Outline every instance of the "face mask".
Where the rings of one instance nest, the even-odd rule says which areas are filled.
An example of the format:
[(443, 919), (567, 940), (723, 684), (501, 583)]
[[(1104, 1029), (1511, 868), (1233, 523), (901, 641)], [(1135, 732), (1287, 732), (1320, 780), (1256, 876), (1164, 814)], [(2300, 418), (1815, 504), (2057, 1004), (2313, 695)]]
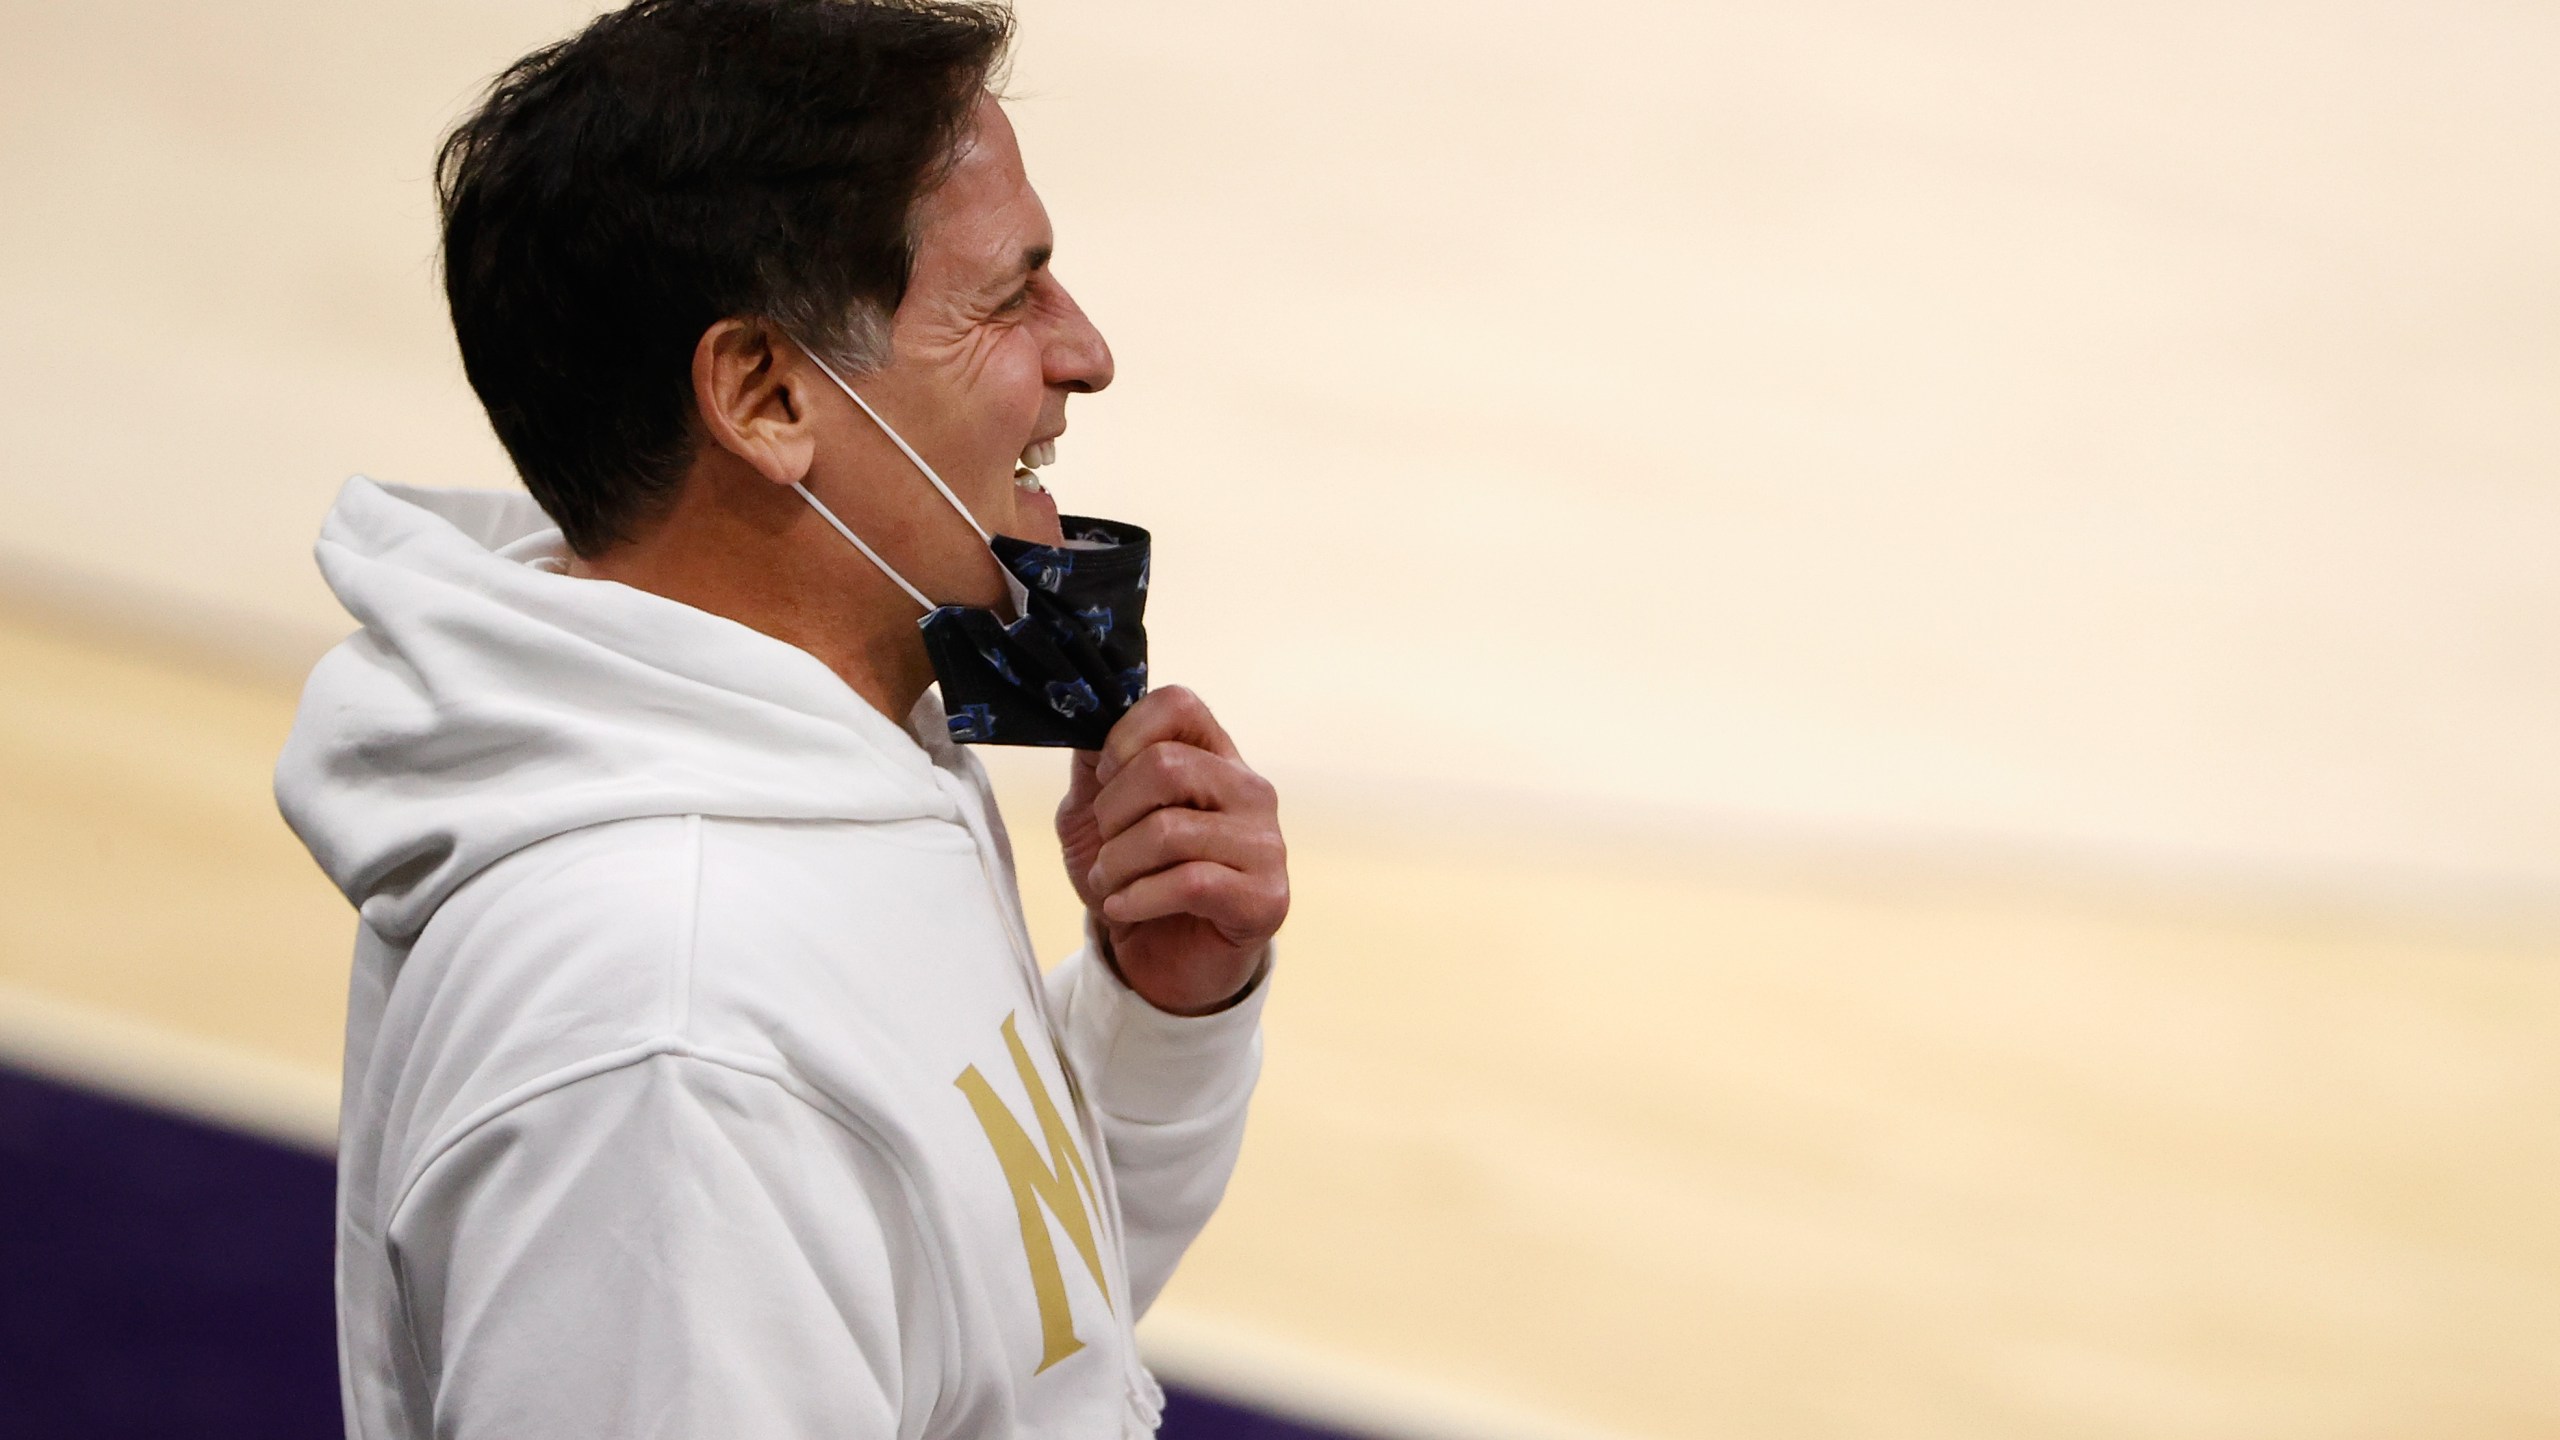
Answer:
[(880, 429), (984, 541), (1003, 569), (1016, 617), (1007, 622), (987, 608), (937, 604), (905, 579), (804, 486), (793, 487), (822, 518), (926, 611), (918, 624), (941, 691), (951, 739), (957, 742), (1100, 749), (1112, 725), (1147, 692), (1146, 641), (1142, 619), (1148, 584), (1149, 536), (1142, 528), (1083, 517), (1061, 517), (1064, 545), (1045, 545), (987, 532), (925, 460), (835, 371), (811, 351), (810, 358)]

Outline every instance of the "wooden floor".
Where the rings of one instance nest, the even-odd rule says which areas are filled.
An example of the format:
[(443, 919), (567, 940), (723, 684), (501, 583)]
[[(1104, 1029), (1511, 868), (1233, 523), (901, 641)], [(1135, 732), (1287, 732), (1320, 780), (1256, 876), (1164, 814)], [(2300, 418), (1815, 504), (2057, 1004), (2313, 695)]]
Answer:
[[(1235, 1190), (1149, 1324), (1165, 1362), (1313, 1410), (1456, 1434), (1813, 1437), (2528, 1437), (2560, 1432), (2560, 944), (2397, 932), (2337, 916), (1835, 873), (1559, 842), (1533, 833), (1389, 833), (1343, 813), (1294, 815), (1299, 900), (1271, 1013), (1268, 1074)], [(98, 635), (0, 616), (0, 1036), (18, 1052), (161, 1044), (177, 1074), (255, 1073), (322, 1106), (334, 1082), (349, 915), (273, 815), (266, 778), (293, 700), (280, 681), (211, 672)], [(1037, 922), (1055, 952), (1072, 919), (1040, 847), (1035, 771), (1006, 766)]]

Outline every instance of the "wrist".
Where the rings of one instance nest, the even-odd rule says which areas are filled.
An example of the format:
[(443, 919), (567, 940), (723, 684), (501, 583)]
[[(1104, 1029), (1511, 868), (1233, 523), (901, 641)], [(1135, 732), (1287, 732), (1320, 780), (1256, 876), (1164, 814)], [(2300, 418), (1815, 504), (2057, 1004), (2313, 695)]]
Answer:
[(1087, 930), (1091, 947), (1120, 985), (1158, 1011), (1179, 1018), (1206, 1018), (1232, 1009), (1245, 1002), (1261, 987), (1272, 966), (1273, 947), (1267, 940), (1253, 951), (1254, 961), (1243, 981), (1213, 992), (1205, 999), (1188, 995), (1163, 997), (1135, 981), (1123, 967), (1110, 938), (1108, 926), (1099, 915), (1089, 911)]

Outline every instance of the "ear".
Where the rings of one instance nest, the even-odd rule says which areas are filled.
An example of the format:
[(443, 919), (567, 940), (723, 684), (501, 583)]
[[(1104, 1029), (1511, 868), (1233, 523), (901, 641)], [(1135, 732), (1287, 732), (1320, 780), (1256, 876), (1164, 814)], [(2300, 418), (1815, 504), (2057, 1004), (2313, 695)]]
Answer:
[(711, 442), (732, 453), (776, 486), (796, 484), (806, 477), (814, 460), (816, 441), (808, 409), (799, 390), (807, 374), (797, 351), (766, 323), (730, 317), (711, 325), (699, 339), (692, 359), (691, 377), (697, 408)]

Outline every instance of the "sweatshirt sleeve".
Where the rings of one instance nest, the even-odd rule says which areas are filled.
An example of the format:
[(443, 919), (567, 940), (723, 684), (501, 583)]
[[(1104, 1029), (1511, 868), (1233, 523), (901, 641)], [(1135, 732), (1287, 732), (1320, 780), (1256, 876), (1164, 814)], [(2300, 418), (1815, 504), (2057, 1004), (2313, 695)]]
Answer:
[(424, 1392), (410, 1398), (433, 1414), (418, 1430), (451, 1440), (610, 1437), (887, 1440), (919, 1429), (909, 1410), (930, 1407), (934, 1327), (915, 1318), (941, 1314), (895, 1174), (849, 1131), (772, 1080), (697, 1058), (664, 1053), (549, 1089), (476, 1126), (429, 1164), (393, 1214), (390, 1239)]
[(1267, 958), (1262, 978), (1244, 999), (1212, 1016), (1180, 1017), (1159, 1010), (1127, 987), (1089, 944), (1048, 973), (1051, 1008), (1060, 1015), (1068, 1057), (1097, 1113), (1116, 1179), (1137, 1313), (1143, 1315), (1218, 1205), (1240, 1152), (1247, 1108), (1261, 1065), (1260, 1017), (1270, 985)]

